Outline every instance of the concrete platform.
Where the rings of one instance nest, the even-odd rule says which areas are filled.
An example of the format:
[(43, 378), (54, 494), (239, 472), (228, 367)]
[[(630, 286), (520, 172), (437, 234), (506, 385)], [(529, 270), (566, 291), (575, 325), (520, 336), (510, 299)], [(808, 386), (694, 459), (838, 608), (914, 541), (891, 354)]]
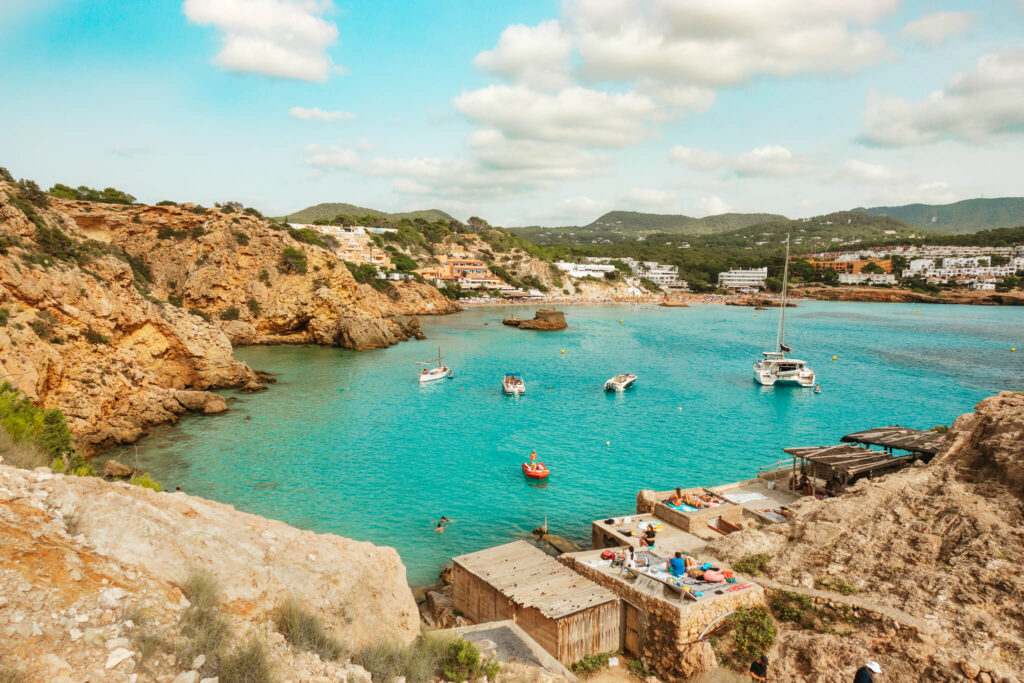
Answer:
[(484, 656), (492, 652), (499, 661), (506, 662), (516, 662), (538, 667), (546, 670), (555, 675), (564, 677), (571, 681), (575, 681), (576, 677), (538, 644), (535, 640), (514, 622), (510, 620), (504, 620), (455, 628), (435, 632), (439, 635), (455, 636), (475, 644)]
[[(683, 530), (653, 514), (641, 514), (634, 513), (592, 521), (592, 544), (595, 549), (629, 547), (640, 548), (641, 524), (653, 523), (662, 525), (655, 538), (655, 551), (660, 554), (682, 552), (694, 555), (700, 553), (707, 544), (707, 540)], [(629, 536), (625, 535), (624, 531), (631, 531), (635, 535)], [(606, 519), (612, 519), (613, 523), (608, 523)]]
[(780, 521), (766, 516), (758, 511), (760, 509), (772, 509), (784, 506), (788, 507), (804, 497), (783, 487), (785, 482), (778, 482), (776, 488), (769, 488), (765, 481), (759, 478), (708, 488), (717, 495), (732, 500), (742, 506), (747, 514), (767, 523)]

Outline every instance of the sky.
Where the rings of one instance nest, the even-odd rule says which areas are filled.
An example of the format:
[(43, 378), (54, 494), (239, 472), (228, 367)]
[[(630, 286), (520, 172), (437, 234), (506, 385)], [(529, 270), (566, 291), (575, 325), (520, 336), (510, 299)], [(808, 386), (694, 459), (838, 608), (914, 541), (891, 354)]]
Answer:
[(1024, 0), (591, 0), (488, 2), (477, 0), (145, 0), (0, 0), (0, 165), (47, 187), (55, 183), (120, 188), (145, 201), (243, 202), (273, 216), (322, 202), (346, 202), (387, 211), (440, 208), (463, 220), (473, 214), (502, 225), (585, 225), (610, 209), (702, 216), (727, 212), (774, 212), (797, 218), (857, 207), (1024, 195)]

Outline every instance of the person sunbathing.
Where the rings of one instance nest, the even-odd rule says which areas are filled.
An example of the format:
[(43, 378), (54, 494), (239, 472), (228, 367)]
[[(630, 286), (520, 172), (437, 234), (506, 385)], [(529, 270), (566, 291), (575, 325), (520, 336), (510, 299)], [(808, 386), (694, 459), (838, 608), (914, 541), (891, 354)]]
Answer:
[(694, 495), (690, 493), (686, 493), (684, 497), (684, 501), (686, 505), (695, 508), (702, 508), (703, 506), (700, 502)]
[(670, 495), (669, 502), (670, 504), (677, 507), (682, 505), (684, 502), (683, 496), (680, 488), (676, 487), (674, 494)]
[(643, 535), (640, 540), (641, 545), (649, 548), (655, 546), (655, 541), (656, 531), (653, 524), (648, 524), (647, 529), (643, 533)]

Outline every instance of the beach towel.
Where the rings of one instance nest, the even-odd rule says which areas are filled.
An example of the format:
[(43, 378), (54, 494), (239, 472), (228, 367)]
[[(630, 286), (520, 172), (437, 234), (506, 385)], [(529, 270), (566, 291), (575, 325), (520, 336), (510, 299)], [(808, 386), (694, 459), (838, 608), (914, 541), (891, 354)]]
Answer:
[(760, 493), (753, 492), (751, 493), (737, 494), (723, 495), (722, 497), (731, 502), (737, 504), (741, 504), (745, 502), (762, 499), (766, 499), (766, 496)]
[(666, 503), (670, 508), (681, 511), (688, 512), (695, 511), (699, 508), (695, 508), (686, 504), (674, 505), (670, 503)]

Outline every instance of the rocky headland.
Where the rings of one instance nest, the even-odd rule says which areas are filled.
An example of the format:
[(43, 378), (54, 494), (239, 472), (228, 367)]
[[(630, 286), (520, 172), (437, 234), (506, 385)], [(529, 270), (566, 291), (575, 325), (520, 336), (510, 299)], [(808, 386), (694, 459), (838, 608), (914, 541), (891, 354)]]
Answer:
[(945, 290), (939, 296), (896, 287), (808, 287), (790, 290), (793, 296), (826, 301), (842, 301), (900, 303), (945, 304), (1017, 306), (1024, 305), (1024, 293), (1019, 290), (1011, 292), (979, 291), (971, 290)]
[(218, 412), (227, 408), (224, 399), (208, 390), (233, 386), (252, 392), (261, 388), (261, 376), (232, 356), (233, 344), (313, 343), (355, 349), (381, 348), (422, 335), (416, 315), (450, 313), (459, 308), (431, 286), (416, 282), (359, 284), (327, 245), (311, 244), (309, 234), (293, 232), (264, 218), (228, 208), (102, 204), (49, 197), (36, 188), (0, 181), (0, 380), (8, 381), (39, 405), (62, 409), (80, 448), (88, 455), (139, 438), (149, 425), (174, 420), (185, 411)]
[(1020, 571), (1024, 553), (1024, 393), (1008, 391), (978, 403), (975, 412), (961, 416), (947, 434), (943, 447), (932, 462), (874, 480), (863, 480), (843, 495), (823, 501), (804, 500), (793, 506), (793, 518), (786, 523), (731, 534), (711, 544), (707, 552), (732, 562), (763, 552), (770, 557), (760, 576), (781, 629), (770, 657), (773, 681), (850, 681), (854, 669), (873, 659), (880, 663), (887, 680), (959, 681), (966, 679), (988, 682), (1019, 681), (1024, 667), (1024, 578)]

